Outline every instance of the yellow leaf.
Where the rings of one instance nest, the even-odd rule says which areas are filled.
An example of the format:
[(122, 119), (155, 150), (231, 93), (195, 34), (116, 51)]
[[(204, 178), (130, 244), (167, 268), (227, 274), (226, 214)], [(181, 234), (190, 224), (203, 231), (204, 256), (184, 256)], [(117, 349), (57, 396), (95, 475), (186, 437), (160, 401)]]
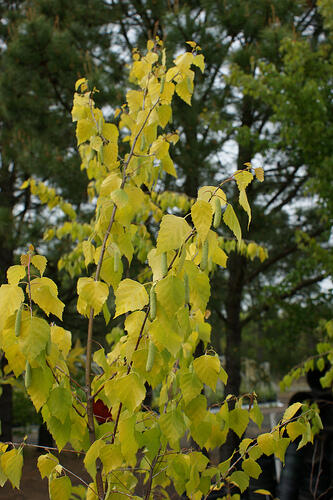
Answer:
[(302, 406), (302, 403), (298, 402), (296, 402), (286, 409), (283, 416), (282, 423), (294, 417), (294, 416)]
[(248, 229), (251, 221), (251, 210), (250, 206), (248, 202), (247, 196), (245, 190), (246, 189), (241, 189), (239, 195), (239, 202), (243, 209), (247, 212), (248, 216)]
[(115, 317), (120, 315), (129, 311), (139, 310), (149, 303), (149, 298), (144, 286), (138, 282), (130, 279), (125, 279), (121, 281), (115, 293), (116, 312)]
[(24, 294), (22, 290), (18, 285), (5, 284), (0, 286), (0, 331), (1, 331), (8, 317), (16, 311), (21, 305), (24, 300)]
[(165, 105), (160, 105), (157, 109), (158, 116), (159, 120), (159, 124), (160, 124), (162, 128), (165, 128), (168, 123), (171, 122), (172, 118), (172, 109), (170, 105), (163, 104)]
[(78, 121), (76, 131), (76, 133), (78, 145), (85, 142), (90, 139), (91, 136), (94, 135), (96, 127), (95, 126), (94, 122), (91, 120), (85, 119), (81, 119), (83, 120)]
[(51, 341), (56, 344), (62, 354), (63, 354), (64, 358), (66, 358), (71, 348), (71, 332), (59, 326), (54, 326), (50, 327), (51, 333)]
[(88, 88), (88, 80), (85, 78), (80, 78), (82, 79), (78, 79), (75, 84), (75, 89), (77, 92), (79, 88), (81, 85), (81, 92), (85, 92)]
[(222, 189), (217, 189), (216, 186), (202, 186), (198, 191), (198, 199), (201, 199), (206, 201), (210, 203), (211, 204), (213, 209), (214, 209), (215, 201), (216, 197), (218, 198), (222, 206), (226, 205), (227, 200), (226, 196)]
[(261, 182), (265, 181), (264, 180), (264, 171), (262, 167), (259, 167), (254, 169), (255, 171), (256, 178)]
[(240, 225), (237, 217), (231, 204), (228, 204), (224, 213), (223, 214), (223, 219), (226, 225), (229, 227), (236, 237), (239, 242), (242, 238)]
[(220, 247), (216, 246), (212, 252), (211, 255), (212, 261), (218, 265), (225, 268), (227, 264), (228, 257), (226, 254)]
[(107, 474), (121, 466), (123, 462), (123, 458), (121, 454), (120, 444), (108, 444), (101, 448), (99, 455), (103, 465), (104, 472)]
[(161, 165), (164, 171), (169, 174), (177, 178), (177, 175), (175, 167), (173, 162), (169, 154), (166, 154), (161, 160)]
[(41, 278), (43, 275), (43, 274), (45, 271), (47, 263), (47, 259), (44, 256), (40, 255), (34, 255), (31, 260), (32, 264), (39, 270)]
[(239, 171), (234, 174), (234, 175), (238, 188), (240, 191), (246, 189), (247, 186), (252, 182), (253, 178), (253, 176), (251, 172), (247, 171)]
[(191, 212), (192, 220), (199, 236), (200, 239), (203, 243), (206, 239), (212, 222), (213, 211), (211, 205), (207, 201), (201, 200), (197, 200), (191, 208)]
[(92, 149), (98, 152), (99, 152), (102, 145), (103, 145), (103, 141), (102, 141), (101, 137), (97, 136), (92, 136), (90, 140), (90, 145)]
[(274, 438), (272, 434), (268, 433), (260, 434), (257, 438), (257, 442), (259, 447), (267, 456), (272, 454), (274, 451), (275, 446), (274, 445)]
[(182, 71), (184, 71), (188, 70), (191, 65), (193, 61), (194, 56), (193, 55), (191, 52), (185, 52), (177, 57), (174, 61), (175, 65)]
[(205, 67), (204, 56), (201, 54), (194, 56), (193, 63), (194, 65), (200, 68), (200, 69), (203, 74)]
[(108, 297), (109, 293), (109, 289), (106, 283), (99, 281), (95, 281), (91, 278), (80, 278), (77, 284), (77, 288), (79, 297), (90, 307), (94, 309), (94, 316), (100, 313), (102, 309), (103, 305), (106, 301)]
[(179, 83), (177, 83), (175, 90), (179, 97), (189, 105), (191, 105), (191, 101), (193, 90), (193, 81), (192, 83), (190, 79), (185, 78)]
[(161, 223), (159, 232), (157, 240), (157, 255), (167, 251), (177, 249), (182, 246), (188, 236), (191, 234), (192, 230), (188, 223), (186, 222), (184, 218), (173, 215), (167, 215), (163, 216)]
[(110, 174), (103, 180), (100, 190), (100, 195), (103, 196), (107, 196), (111, 194), (114, 190), (119, 189), (121, 184), (121, 179), (117, 172), (116, 174), (115, 172)]
[(15, 265), (10, 267), (7, 269), (7, 279), (9, 284), (12, 285), (17, 285), (21, 279), (25, 277), (26, 273), (25, 266), (19, 265)]

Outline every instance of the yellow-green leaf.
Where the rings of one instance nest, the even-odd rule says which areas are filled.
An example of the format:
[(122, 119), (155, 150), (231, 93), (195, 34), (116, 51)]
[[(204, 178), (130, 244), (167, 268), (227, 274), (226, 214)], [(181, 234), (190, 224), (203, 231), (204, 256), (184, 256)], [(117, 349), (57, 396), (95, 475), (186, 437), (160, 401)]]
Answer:
[(191, 208), (191, 212), (192, 220), (199, 236), (202, 242), (206, 240), (208, 233), (212, 223), (213, 210), (209, 202), (202, 200), (197, 200)]
[(298, 421), (294, 421), (296, 422), (290, 422), (286, 427), (287, 432), (292, 441), (293, 441), (299, 436), (305, 432), (306, 432), (306, 426), (302, 423)]
[(237, 217), (231, 204), (228, 204), (224, 213), (223, 214), (223, 219), (225, 223), (230, 229), (234, 234), (238, 241), (240, 241), (242, 237), (241, 232), (241, 228)]
[(68, 476), (62, 476), (53, 479), (50, 481), (49, 486), (50, 500), (68, 500), (70, 499), (72, 487), (71, 482)]
[(48, 315), (51, 313), (55, 315), (61, 320), (64, 307), (64, 303), (58, 298), (58, 290), (56, 285), (51, 279), (44, 277), (31, 280), (31, 297), (34, 302)]
[(262, 471), (261, 467), (259, 465), (256, 461), (251, 458), (247, 458), (249, 459), (245, 459), (242, 463), (242, 467), (245, 472), (251, 477), (257, 479), (260, 475)]
[(185, 301), (185, 290), (183, 281), (175, 276), (169, 275), (163, 279), (158, 282), (155, 288), (158, 303), (165, 311), (169, 317), (173, 315), (184, 305)]
[(69, 389), (65, 389), (65, 387), (57, 386), (50, 392), (47, 402), (48, 408), (49, 406), (50, 413), (64, 424), (65, 420), (68, 415), (72, 405), (72, 397)]
[(149, 297), (146, 291), (144, 286), (138, 282), (130, 279), (126, 279), (121, 281), (115, 293), (116, 312), (115, 317), (116, 317), (129, 311), (133, 311), (142, 309), (149, 301)]
[(131, 413), (139, 406), (145, 397), (146, 391), (143, 382), (141, 381), (136, 373), (130, 373), (130, 374), (120, 378), (121, 379), (117, 379), (117, 397), (125, 406)]
[(199, 357), (194, 360), (193, 365), (195, 371), (201, 381), (210, 387), (215, 391), (218, 378), (220, 373), (221, 367), (219, 357), (215, 356), (204, 355)]
[(54, 469), (59, 463), (59, 459), (50, 453), (47, 453), (49, 454), (42, 455), (38, 457), (37, 464), (42, 479), (45, 477), (49, 477), (49, 476)]
[(97, 439), (99, 440), (94, 441), (86, 453), (84, 460), (84, 464), (86, 469), (93, 479), (95, 477), (96, 473), (96, 461), (99, 456), (100, 451), (105, 445), (104, 441), (101, 439)]
[(229, 425), (232, 430), (237, 434), (240, 439), (241, 437), (245, 431), (249, 422), (249, 414), (247, 410), (240, 408), (235, 408), (229, 412)]
[(186, 222), (184, 218), (173, 215), (167, 215), (163, 216), (161, 223), (159, 232), (157, 240), (157, 255), (170, 250), (177, 249), (184, 243), (186, 239), (190, 234), (192, 230), (188, 223)]
[(245, 491), (249, 484), (249, 477), (245, 472), (241, 471), (236, 471), (231, 474), (231, 475), (228, 479), (230, 480), (229, 481), (233, 483), (239, 488), (241, 492)]
[(22, 452), (16, 449), (13, 449), (4, 453), (1, 457), (1, 466), (3, 471), (10, 481), (13, 487), (19, 488), (21, 476), (22, 472), (23, 460)]

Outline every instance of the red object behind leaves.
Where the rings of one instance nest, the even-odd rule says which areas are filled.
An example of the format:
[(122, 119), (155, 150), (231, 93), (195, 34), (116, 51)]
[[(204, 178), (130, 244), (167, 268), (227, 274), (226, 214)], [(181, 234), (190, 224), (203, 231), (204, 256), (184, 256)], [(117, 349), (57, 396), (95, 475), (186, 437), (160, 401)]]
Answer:
[(93, 406), (94, 415), (98, 423), (101, 424), (113, 420), (111, 412), (108, 408), (103, 402), (103, 401), (99, 399), (96, 401), (94, 401)]

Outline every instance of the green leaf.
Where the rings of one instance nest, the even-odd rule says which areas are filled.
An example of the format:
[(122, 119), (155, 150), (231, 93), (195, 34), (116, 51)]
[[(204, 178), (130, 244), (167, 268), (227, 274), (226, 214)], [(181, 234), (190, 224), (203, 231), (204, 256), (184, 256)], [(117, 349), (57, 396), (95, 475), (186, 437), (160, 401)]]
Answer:
[(210, 387), (215, 391), (218, 378), (220, 373), (221, 367), (219, 358), (216, 356), (203, 355), (193, 361), (193, 365), (194, 369), (198, 376), (201, 381)]
[(49, 484), (49, 488), (50, 500), (69, 500), (71, 496), (72, 487), (71, 482), (68, 476), (63, 476), (56, 478), (52, 479)]
[(261, 467), (259, 465), (256, 461), (251, 458), (247, 458), (249, 459), (245, 459), (242, 463), (242, 467), (245, 472), (251, 477), (257, 479), (260, 475), (262, 471)]
[(127, 464), (134, 467), (137, 461), (137, 457), (136, 456), (139, 445), (136, 439), (135, 434), (136, 415), (131, 415), (133, 416), (125, 418), (119, 422), (119, 439), (121, 447), (121, 452), (126, 461)]
[[(47, 406), (43, 406), (42, 413), (43, 417), (46, 421), (49, 432), (51, 433), (60, 452), (63, 447), (67, 444), (70, 438), (71, 432), (71, 421), (69, 417), (66, 418), (65, 423), (63, 423), (58, 419), (56, 417), (50, 416), (50, 414)], [(44, 418), (45, 415), (48, 418)]]
[(158, 304), (162, 307), (169, 316), (175, 315), (180, 308), (184, 306), (185, 300), (185, 290), (183, 281), (175, 276), (169, 275), (163, 279), (158, 282), (155, 288)]
[(64, 307), (64, 303), (58, 299), (58, 290), (56, 285), (51, 279), (44, 277), (31, 280), (31, 297), (34, 302), (48, 315), (51, 313), (55, 315), (62, 320), (62, 315)]
[(59, 420), (64, 424), (65, 421), (68, 415), (72, 405), (72, 396), (69, 389), (64, 389), (66, 388), (60, 386), (56, 386), (50, 393), (47, 403), (51, 414)]
[(10, 481), (14, 488), (19, 488), (21, 476), (22, 475), (23, 459), (22, 452), (16, 449), (13, 449), (4, 453), (1, 457), (1, 466), (3, 471)]
[(184, 218), (173, 215), (167, 215), (163, 216), (161, 223), (159, 232), (157, 240), (157, 254), (180, 248), (190, 234), (192, 230), (188, 223), (186, 222)]
[(185, 431), (185, 425), (183, 415), (179, 409), (173, 409), (165, 413), (160, 416), (159, 423), (162, 432), (168, 440), (172, 448), (179, 450), (179, 440), (183, 435)]
[(151, 325), (149, 330), (149, 334), (151, 335), (154, 341), (155, 345), (161, 344), (174, 356), (176, 356), (183, 343), (183, 337), (180, 336), (175, 326), (173, 321), (168, 321), (167, 316), (166, 318), (160, 317), (159, 319), (155, 319)]
[(31, 370), (31, 381), (28, 389), (28, 393), (38, 413), (40, 409), (46, 402), (54, 380), (50, 369), (47, 366), (45, 369), (32, 367)]
[(203, 385), (195, 373), (184, 369), (180, 375), (180, 388), (182, 392), (184, 400), (186, 404), (192, 400), (198, 395), (199, 395), (202, 389)]
[(116, 312), (115, 317), (130, 311), (141, 310), (149, 301), (149, 297), (144, 286), (138, 282), (130, 279), (123, 279), (120, 283), (115, 293)]
[(200, 309), (204, 314), (210, 295), (210, 286), (209, 279), (206, 273), (202, 272), (193, 262), (187, 261), (184, 264), (184, 272), (188, 275), (190, 292), (190, 303), (192, 307), (193, 311)]
[(231, 475), (228, 479), (230, 480), (229, 481), (233, 483), (239, 488), (241, 492), (243, 492), (248, 488), (249, 484), (249, 477), (245, 472), (241, 471), (236, 471), (231, 474)]
[(249, 414), (247, 410), (240, 408), (235, 408), (229, 412), (229, 425), (232, 430), (237, 434), (240, 439), (242, 435), (243, 435), (249, 422)]
[(191, 212), (192, 220), (197, 231), (199, 238), (203, 243), (206, 239), (212, 223), (213, 211), (211, 205), (208, 201), (198, 199), (191, 208)]
[(37, 466), (40, 472), (41, 478), (48, 477), (54, 469), (59, 463), (59, 459), (50, 453), (47, 453), (47, 454), (39, 456), (37, 462)]

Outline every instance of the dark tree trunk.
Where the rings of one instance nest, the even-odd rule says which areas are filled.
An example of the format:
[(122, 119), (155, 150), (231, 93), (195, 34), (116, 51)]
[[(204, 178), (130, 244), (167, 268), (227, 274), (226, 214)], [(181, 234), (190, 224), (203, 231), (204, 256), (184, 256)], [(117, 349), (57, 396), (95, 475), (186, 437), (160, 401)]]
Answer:
[[(12, 441), (12, 386), (8, 384), (1, 384), (2, 393), (0, 399), (0, 416), (1, 426), (0, 441), (3, 442)], [(4, 356), (2, 356), (1, 363), (1, 372), (6, 364), (6, 360)]]
[[(13, 208), (15, 203), (14, 196), (14, 183), (15, 177), (14, 170), (9, 168), (2, 155), (2, 161), (0, 169), (0, 212), (1, 210), (0, 233), (1, 240), (0, 249), (0, 284), (4, 283), (6, 276), (6, 271), (13, 263), (14, 230), (13, 223)], [(0, 441), (12, 441), (12, 386), (8, 384), (1, 385), (2, 391), (0, 398), (0, 414), (1, 430)], [(3, 369), (7, 362), (5, 357), (1, 351), (1, 371), (3, 374)]]

